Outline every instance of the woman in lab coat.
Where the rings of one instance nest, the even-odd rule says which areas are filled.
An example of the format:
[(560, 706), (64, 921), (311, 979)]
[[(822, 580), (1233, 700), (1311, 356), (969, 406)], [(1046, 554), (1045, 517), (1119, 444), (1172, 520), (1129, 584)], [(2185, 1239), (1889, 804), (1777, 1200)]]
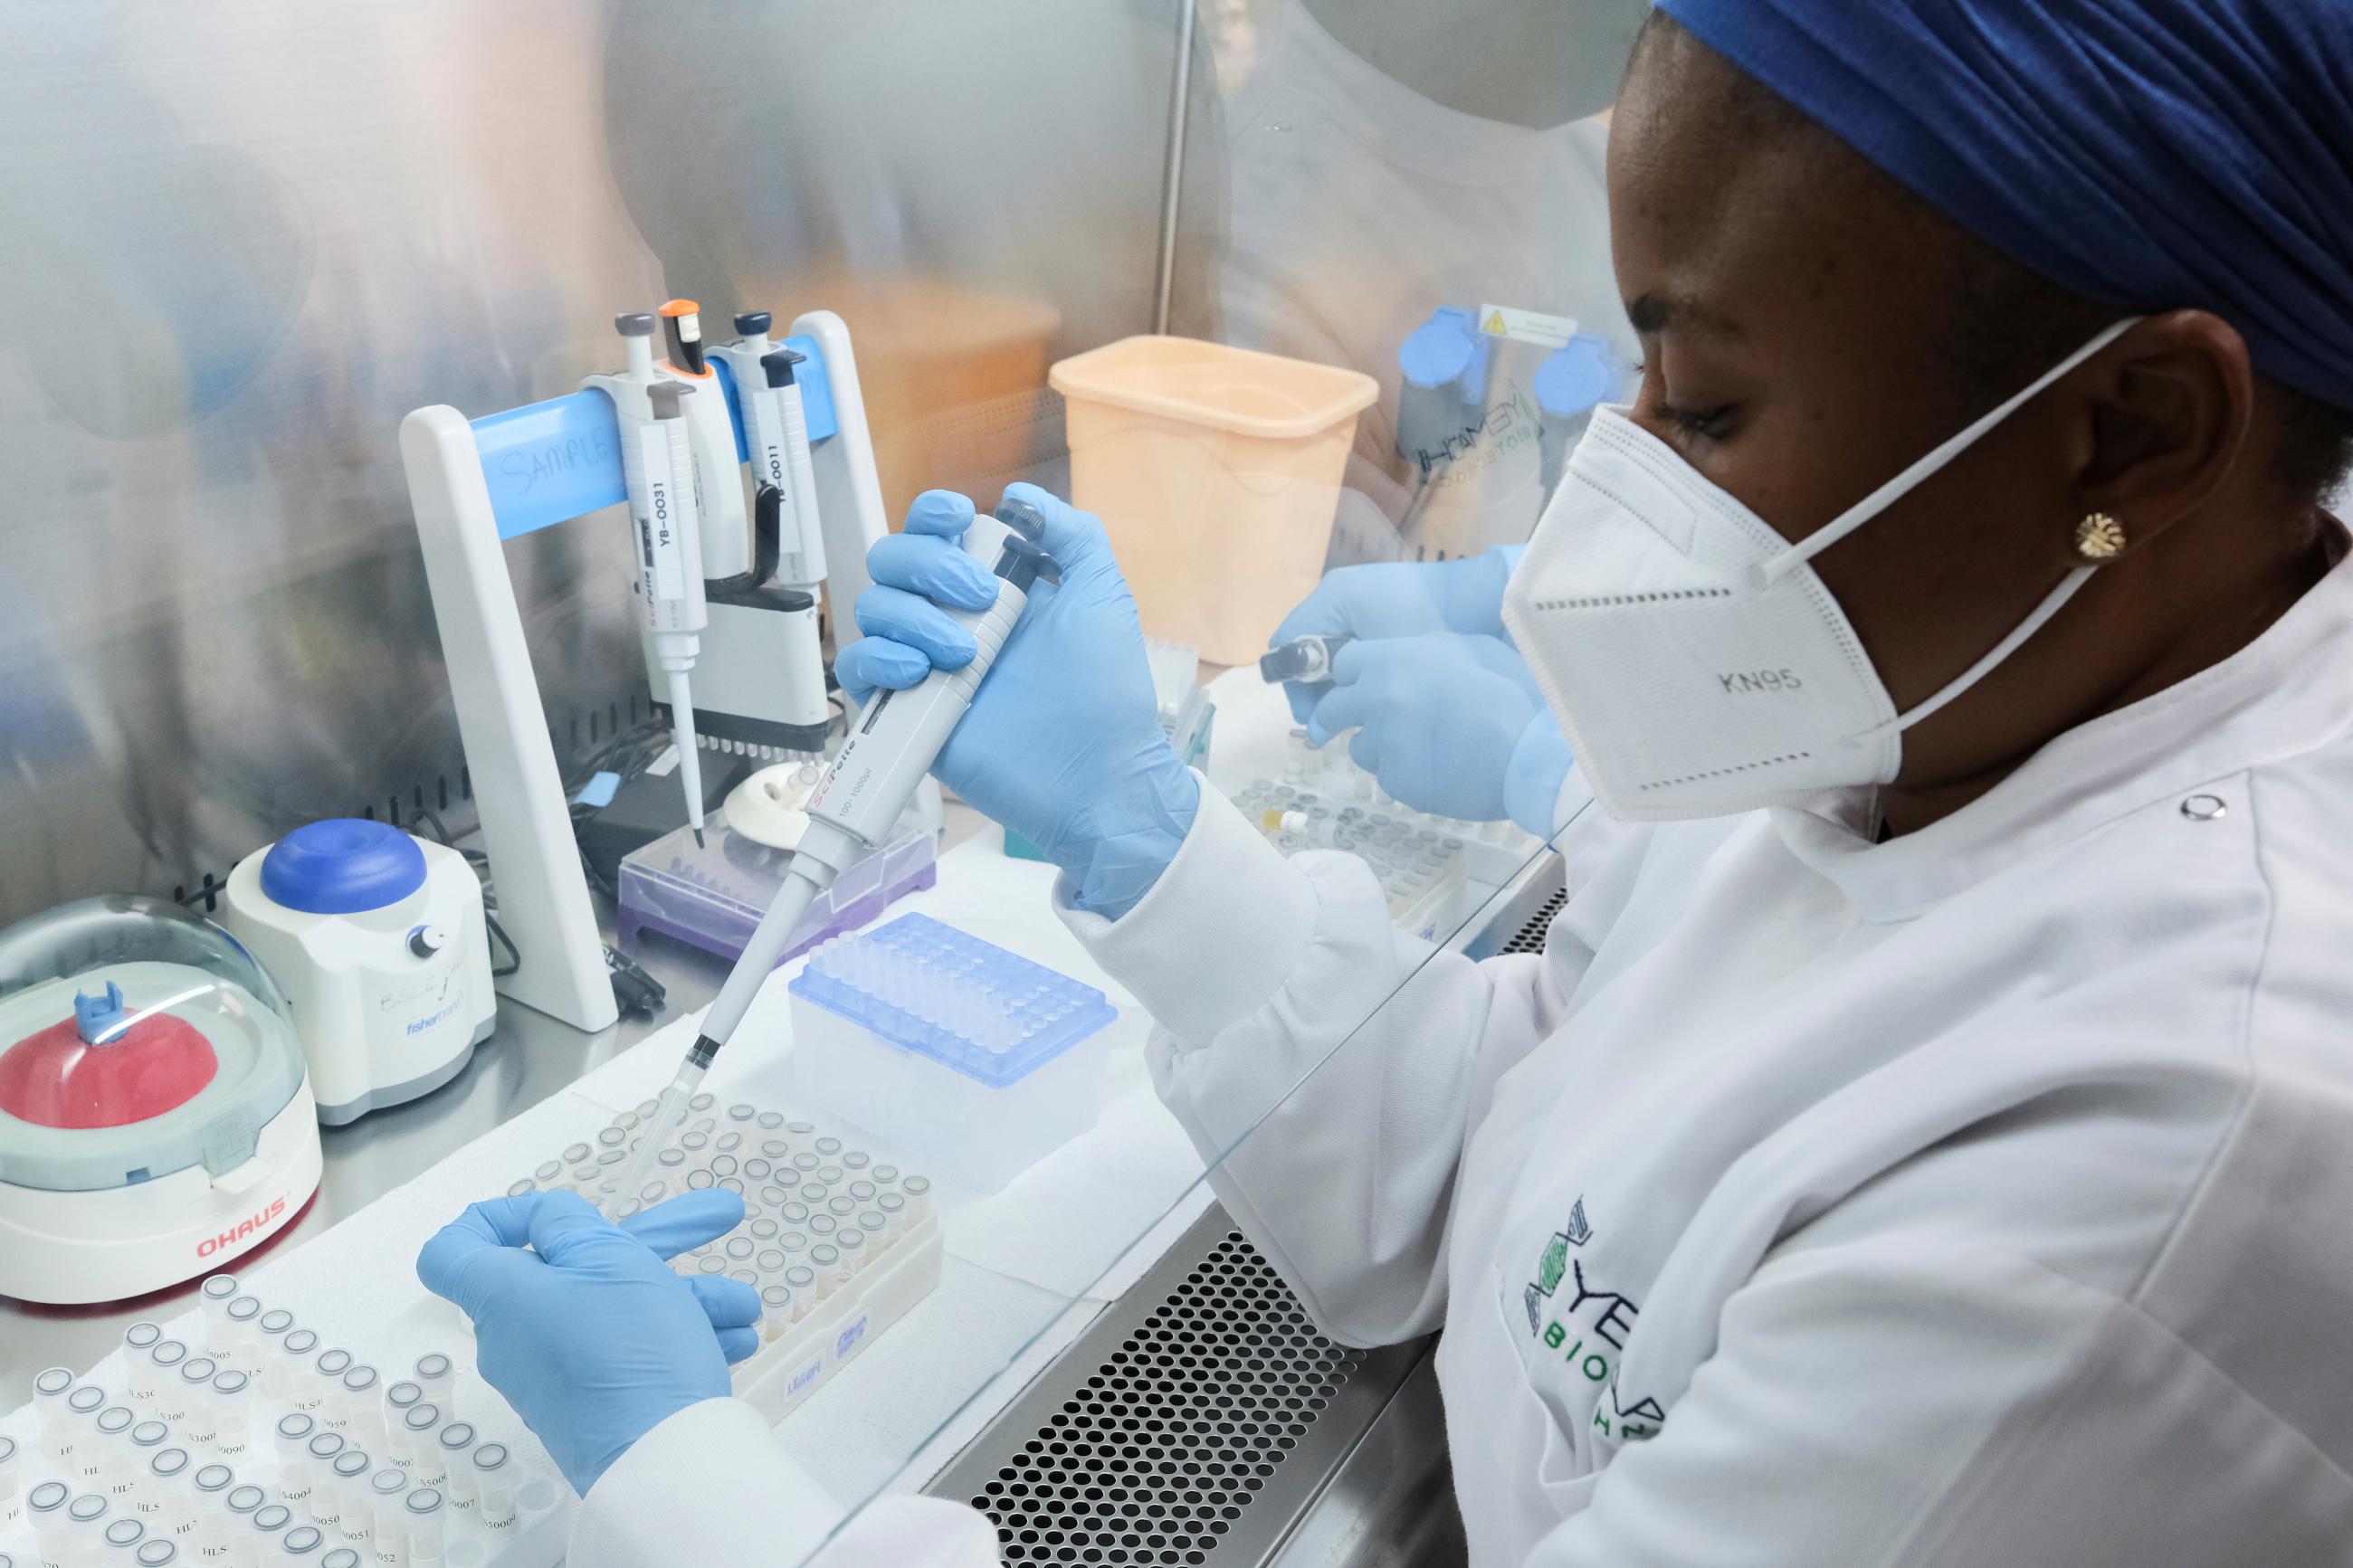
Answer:
[[(1639, 51), (1613, 130), (1610, 175), (1619, 277), (1649, 357), (1639, 403), (1598, 423), (1506, 590), (1479, 607), (1435, 579), (1420, 637), (1489, 615), (1524, 654), (1579, 763), (1556, 793), (1570, 895), (1541, 954), (1472, 963), (1398, 935), (1365, 867), (1338, 854), (1282, 858), (1159, 742), (1131, 605), (1096, 522), (1039, 494), (1064, 581), (1036, 597), (938, 764), (943, 779), (1059, 861), (1065, 918), (1155, 1016), (1155, 1082), (1206, 1148), (1220, 1147), (1323, 1064), (1220, 1171), (1220, 1195), (1331, 1333), (1367, 1344), (1439, 1330), (1449, 1440), (1473, 1561), (1487, 1565), (2353, 1563), (2353, 565), (2321, 499), (2353, 446), (2353, 30), (2334, 0), (1667, 0)], [(796, 1561), (823, 1505), (712, 1368), (736, 1322), (588, 1214), (485, 1205), (432, 1243), (421, 1272), (477, 1319), (484, 1366), (587, 1492), (573, 1563)], [(934, 605), (983, 603), (991, 587), (950, 547), (970, 504), (934, 494), (877, 552), (845, 684), (899, 687), (969, 656)], [(901, 1499), (868, 1510), (824, 1551), (832, 1564), (992, 1563), (993, 1532), (954, 1505)], [(1364, 731), (1472, 755), (1509, 707), (1482, 689), (1435, 707), (1406, 682), (1354, 699)], [(1344, 662), (1337, 697), (1399, 660)]]

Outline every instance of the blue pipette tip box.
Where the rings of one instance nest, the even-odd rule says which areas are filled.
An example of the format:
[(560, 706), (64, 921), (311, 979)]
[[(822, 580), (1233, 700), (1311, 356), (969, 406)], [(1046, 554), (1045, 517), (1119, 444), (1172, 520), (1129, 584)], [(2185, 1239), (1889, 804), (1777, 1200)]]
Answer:
[(911, 912), (856, 939), (819, 951), (789, 986), (792, 993), (866, 1028), (881, 1038), (931, 1058), (991, 1088), (1008, 1088), (1111, 1023), (1117, 1012), (1101, 991), (929, 917)]

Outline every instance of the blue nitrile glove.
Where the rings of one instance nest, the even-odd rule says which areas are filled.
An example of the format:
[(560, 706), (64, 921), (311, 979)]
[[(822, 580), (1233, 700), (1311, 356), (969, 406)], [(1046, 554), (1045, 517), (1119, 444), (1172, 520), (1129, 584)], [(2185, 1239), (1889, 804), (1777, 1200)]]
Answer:
[(1541, 837), (1550, 835), (1554, 805), (1571, 762), (1568, 748), (1514, 649), (1500, 639), (1440, 632), (1413, 637), (1351, 642), (1335, 658), (1333, 681), (1308, 715), (1309, 740), (1320, 747), (1343, 731), (1356, 729), (1349, 753), (1393, 797), (1420, 811), (1471, 821), (1512, 819)]
[[(1060, 568), (1060, 584), (1038, 581), (1021, 616), (933, 768), (935, 776), (969, 804), (1029, 839), (1072, 880), (1076, 906), (1115, 921), (1144, 897), (1179, 849), (1198, 806), (1198, 784), (1163, 733), (1136, 612), (1100, 521), (1032, 485), (1014, 484), (1004, 496), (1035, 506), (1047, 521), (1042, 545)], [(975, 642), (937, 606), (979, 611), (995, 603), (997, 579), (958, 543), (976, 513), (972, 501), (953, 492), (928, 491), (911, 505), (904, 531), (876, 542), (867, 563), (873, 583), (854, 606), (863, 637), (840, 652), (835, 668), (843, 690), (861, 704), (880, 687), (903, 690), (938, 668), (959, 669), (976, 656)]]
[(475, 1324), (479, 1369), (546, 1447), (576, 1492), (585, 1496), (604, 1470), (645, 1433), (679, 1409), (731, 1393), (727, 1366), (757, 1350), (757, 1291), (741, 1281), (709, 1276), (681, 1278), (663, 1260), (733, 1230), (744, 1217), (742, 1197), (720, 1188), (684, 1194), (616, 1226), (572, 1192), (536, 1193), (476, 1203), (427, 1242), (417, 1262), (425, 1287), (463, 1310)]
[[(1448, 632), (1506, 640), (1501, 612), (1504, 586), (1525, 547), (1496, 547), (1479, 555), (1442, 563), (1377, 563), (1342, 567), (1326, 574), (1313, 592), (1284, 619), (1269, 641), (1271, 648), (1305, 636), (1343, 634), (1358, 639), (1398, 638)], [(1330, 687), (1284, 683), (1294, 718), (1303, 722), (1315, 702)]]

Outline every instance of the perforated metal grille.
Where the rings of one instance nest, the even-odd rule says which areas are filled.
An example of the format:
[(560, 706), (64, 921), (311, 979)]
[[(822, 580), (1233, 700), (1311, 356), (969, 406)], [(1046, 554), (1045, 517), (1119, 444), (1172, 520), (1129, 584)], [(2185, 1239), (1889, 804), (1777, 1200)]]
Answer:
[(1519, 931), (1498, 949), (1498, 954), (1541, 952), (1550, 926), (1565, 905), (1567, 894), (1562, 890), (1548, 897)]
[(1292, 1292), (1240, 1232), (1231, 1230), (970, 1501), (996, 1525), (1007, 1564), (1200, 1565), (1211, 1563), (1217, 1549), (1364, 1361), (1364, 1353), (1335, 1344), (1314, 1331)]

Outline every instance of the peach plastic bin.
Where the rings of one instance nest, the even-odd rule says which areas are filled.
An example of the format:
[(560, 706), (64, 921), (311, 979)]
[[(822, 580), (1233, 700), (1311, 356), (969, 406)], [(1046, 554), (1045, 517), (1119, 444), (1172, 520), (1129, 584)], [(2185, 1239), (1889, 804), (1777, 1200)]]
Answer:
[(1052, 365), (1049, 384), (1066, 399), (1073, 503), (1102, 517), (1150, 637), (1194, 645), (1209, 662), (1231, 666), (1256, 659), (1281, 619), (1314, 587), (1322, 573), (1356, 417), (1378, 395), (1374, 379), (1356, 372), (1188, 339), (1147, 335), (1122, 340)]

